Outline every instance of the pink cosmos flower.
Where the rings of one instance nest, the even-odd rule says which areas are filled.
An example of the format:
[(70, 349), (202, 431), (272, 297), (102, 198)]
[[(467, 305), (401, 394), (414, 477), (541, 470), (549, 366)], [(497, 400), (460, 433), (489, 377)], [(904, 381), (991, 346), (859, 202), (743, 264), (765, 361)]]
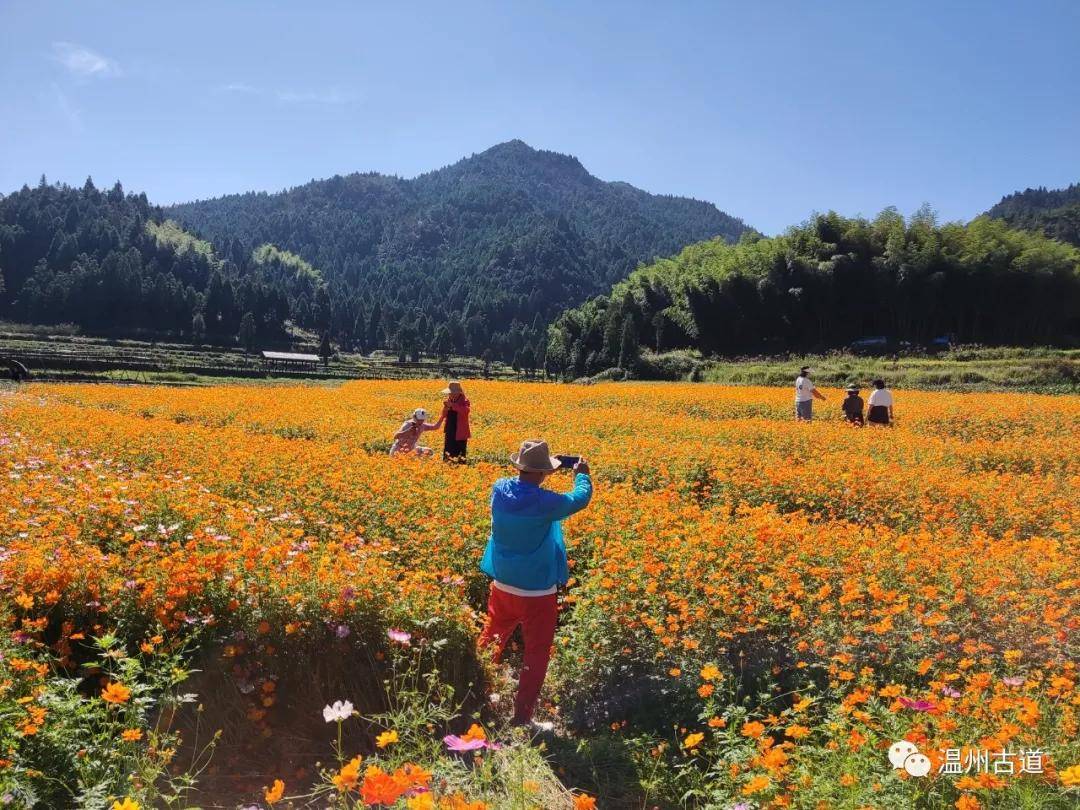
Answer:
[(388, 637), (392, 640), (403, 645), (409, 645), (411, 638), (411, 634), (405, 631), (394, 629), (389, 629), (387, 632)]
[(503, 746), (495, 742), (477, 738), (465, 739), (457, 735), (447, 735), (442, 739), (450, 751), (463, 752), (473, 751), (484, 748), (492, 750), (500, 750)]
[(942, 686), (941, 693), (945, 696), (953, 698), (957, 698), (961, 696), (961, 692), (955, 689), (948, 686)]
[(914, 711), (923, 712), (931, 711), (936, 708), (936, 704), (930, 701), (924, 700), (912, 700), (901, 696), (898, 701), (906, 708)]
[(1025, 678), (1021, 676), (1011, 676), (1003, 678), (1003, 682), (1007, 685), (1011, 687), (1018, 687), (1024, 684)]
[(473, 751), (487, 747), (488, 743), (482, 739), (474, 739), (466, 740), (457, 735), (447, 735), (443, 739), (449, 750), (459, 752)]

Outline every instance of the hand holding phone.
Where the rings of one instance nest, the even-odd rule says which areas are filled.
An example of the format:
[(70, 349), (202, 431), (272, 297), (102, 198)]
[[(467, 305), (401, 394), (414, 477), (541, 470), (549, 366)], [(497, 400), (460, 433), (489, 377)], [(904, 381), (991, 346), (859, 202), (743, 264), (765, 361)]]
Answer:
[(580, 456), (565, 455), (558, 454), (554, 456), (560, 463), (559, 470), (568, 469), (573, 469), (580, 462), (581, 458)]

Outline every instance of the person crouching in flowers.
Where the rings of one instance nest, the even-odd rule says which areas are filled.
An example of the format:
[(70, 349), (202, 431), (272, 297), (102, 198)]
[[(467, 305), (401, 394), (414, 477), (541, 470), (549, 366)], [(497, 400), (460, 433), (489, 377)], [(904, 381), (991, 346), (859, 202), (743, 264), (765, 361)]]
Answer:
[(562, 494), (543, 488), (544, 481), (560, 466), (560, 461), (551, 456), (547, 442), (537, 439), (523, 442), (519, 451), (510, 456), (511, 463), (519, 472), (516, 477), (501, 478), (494, 484), (491, 501), (492, 527), (480, 567), (491, 579), (486, 622), (478, 643), (481, 648), (493, 646), (497, 661), (516, 626), (521, 625), (524, 642), (523, 666), (515, 702), (513, 722), (519, 725), (530, 725), (549, 662), (557, 622), (557, 588), (567, 583), (569, 572), (561, 521), (586, 507), (591, 500), (593, 488), (588, 464), (582, 458), (574, 467), (574, 485), (570, 493)]
[(390, 456), (412, 453), (421, 456), (429, 456), (433, 453), (432, 449), (419, 444), (420, 438), (424, 432), (436, 430), (441, 427), (443, 420), (442, 416), (436, 423), (427, 423), (427, 410), (418, 407), (413, 413), (410, 418), (405, 421), (394, 436), (394, 441), (390, 449)]
[(859, 388), (855, 385), (850, 385), (847, 389), (847, 397), (842, 401), (841, 408), (847, 422), (860, 426), (864, 426), (864, 414), (863, 416), (864, 403), (862, 399), (859, 395)]

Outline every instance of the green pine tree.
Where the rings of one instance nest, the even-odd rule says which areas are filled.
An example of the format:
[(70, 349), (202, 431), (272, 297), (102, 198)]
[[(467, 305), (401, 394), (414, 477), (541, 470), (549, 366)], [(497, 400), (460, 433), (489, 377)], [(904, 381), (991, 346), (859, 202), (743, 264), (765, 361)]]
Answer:
[(251, 312), (246, 312), (242, 317), (240, 323), (238, 338), (245, 351), (249, 353), (253, 352), (256, 346), (257, 332), (257, 328), (254, 316)]

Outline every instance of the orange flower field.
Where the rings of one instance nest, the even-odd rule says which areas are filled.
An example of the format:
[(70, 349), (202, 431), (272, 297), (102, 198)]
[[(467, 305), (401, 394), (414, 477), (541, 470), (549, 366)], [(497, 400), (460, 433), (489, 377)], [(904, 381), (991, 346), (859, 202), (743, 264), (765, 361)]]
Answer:
[[(362, 381), (340, 386), (170, 388), (38, 384), (0, 394), (0, 585), (6, 629), (0, 672), (0, 789), (14, 796), (51, 795), (45, 765), (81, 786), (122, 771), (124, 783), (98, 794), (72, 787), (70, 807), (148, 806), (145, 791), (185, 770), (252, 806), (307, 806), (300, 794), (322, 779), (340, 806), (463, 807), (593, 806), (585, 793), (506, 800), (463, 778), (495, 769), (508, 750), (486, 752), (444, 779), (440, 739), (479, 722), (513, 747), (497, 701), (505, 676), (476, 656), (487, 583), (477, 566), (488, 531), (489, 489), (522, 439), (541, 436), (557, 451), (585, 455), (593, 468), (597, 497), (566, 526), (572, 571), (540, 714), (555, 722), (558, 740), (543, 751), (568, 787), (596, 795), (596, 807), (1063, 808), (1080, 804), (1080, 538), (1080, 397), (897, 392), (897, 423), (892, 429), (852, 428), (839, 419), (840, 393), (828, 391), (813, 423), (794, 422), (790, 390), (683, 384), (566, 385), (468, 381), (473, 435), (466, 466), (386, 456), (394, 430), (414, 407), (438, 408), (439, 383)], [(321, 706), (346, 698), (366, 717), (394, 712), (398, 651), (389, 629), (405, 631), (462, 705), (455, 717), (425, 720), (418, 736), (397, 723), (342, 732), (333, 769)], [(93, 710), (117, 740), (97, 754), (65, 750), (72, 718)], [(930, 762), (925, 776), (889, 749), (903, 740)], [(154, 703), (168, 691), (195, 693), (204, 710)], [(220, 749), (201, 761), (195, 726), (205, 738), (223, 728)], [(610, 760), (609, 778), (567, 751), (573, 747)], [(164, 729), (175, 712), (181, 733), (168, 745)], [(179, 688), (167, 673), (196, 669)], [(159, 654), (171, 663), (152, 675)], [(197, 801), (212, 806), (209, 786)]]

